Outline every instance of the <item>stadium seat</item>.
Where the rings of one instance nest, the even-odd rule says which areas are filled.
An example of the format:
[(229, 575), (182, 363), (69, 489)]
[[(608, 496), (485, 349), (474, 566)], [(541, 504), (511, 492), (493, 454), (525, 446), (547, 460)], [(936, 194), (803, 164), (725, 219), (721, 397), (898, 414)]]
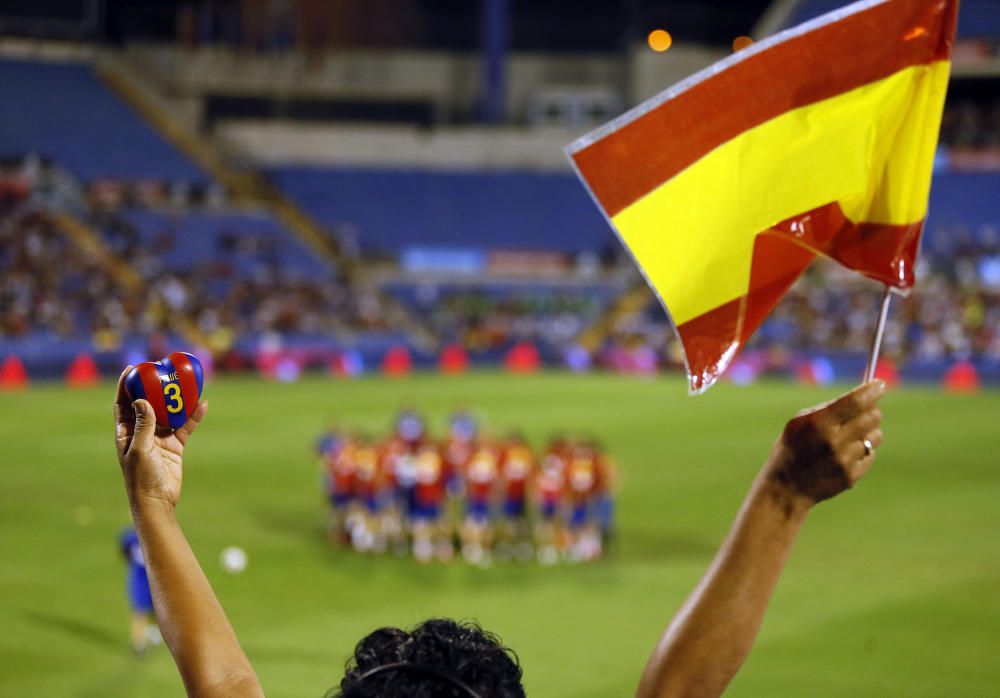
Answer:
[(164, 139), (102, 84), (88, 65), (80, 63), (57, 63), (2, 59), (0, 63), (0, 83), (6, 108), (0, 111), (0, 157), (14, 157), (33, 152), (54, 160), (85, 181), (98, 179), (180, 181), (204, 185), (210, 179), (203, 171)]
[(270, 171), (271, 180), (315, 218), (330, 228), (348, 220), (360, 230), (360, 244), (365, 251), (397, 254), (411, 245), (491, 250), (496, 249), (554, 251), (569, 253), (601, 250), (616, 242), (611, 231), (574, 175), (525, 172), (462, 172), (284, 167)]

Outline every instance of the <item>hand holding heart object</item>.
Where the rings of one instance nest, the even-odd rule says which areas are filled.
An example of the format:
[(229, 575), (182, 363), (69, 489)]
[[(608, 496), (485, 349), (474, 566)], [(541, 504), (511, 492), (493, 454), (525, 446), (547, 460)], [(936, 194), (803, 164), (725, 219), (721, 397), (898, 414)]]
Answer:
[(125, 388), (132, 401), (144, 399), (152, 405), (158, 426), (173, 430), (180, 428), (187, 420), (196, 407), (202, 394), (204, 373), (201, 362), (194, 355), (184, 352), (174, 352), (159, 361), (140, 363), (129, 372), (124, 381)]

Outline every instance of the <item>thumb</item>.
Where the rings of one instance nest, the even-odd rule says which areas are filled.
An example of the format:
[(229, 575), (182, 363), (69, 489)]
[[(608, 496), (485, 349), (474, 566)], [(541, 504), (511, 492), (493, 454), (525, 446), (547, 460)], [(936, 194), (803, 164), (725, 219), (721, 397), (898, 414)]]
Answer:
[(134, 411), (136, 416), (132, 446), (140, 451), (146, 451), (150, 448), (152, 444), (156, 426), (155, 414), (151, 404), (148, 401), (140, 399), (133, 404)]

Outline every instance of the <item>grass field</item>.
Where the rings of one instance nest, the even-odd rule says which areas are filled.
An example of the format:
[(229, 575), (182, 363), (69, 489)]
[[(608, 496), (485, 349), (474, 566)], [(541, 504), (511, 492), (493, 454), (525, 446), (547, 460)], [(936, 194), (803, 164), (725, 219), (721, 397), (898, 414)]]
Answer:
[[(357, 640), (377, 624), (412, 624), (433, 614), (478, 619), (520, 652), (529, 695), (540, 698), (629, 696), (659, 632), (704, 570), (781, 425), (796, 410), (832, 396), (835, 391), (766, 383), (747, 389), (724, 384), (700, 398), (688, 398), (678, 378), (641, 382), (617, 377), (551, 374), (528, 378), (484, 374), (448, 379), (426, 376), (394, 381), (369, 378), (344, 383), (317, 378), (286, 386), (247, 380), (218, 381), (206, 389), (212, 410), (189, 448), (180, 518), (270, 696), (317, 697), (341, 678), (343, 661)], [(883, 400), (886, 440), (874, 469), (860, 487), (813, 512), (779, 586), (758, 643), (728, 696), (991, 696), (1000, 689), (1000, 392), (962, 398), (915, 387), (892, 393)], [(311, 439), (330, 421), (376, 430), (386, 427), (393, 411), (407, 402), (423, 407), (440, 433), (446, 413), (457, 404), (471, 404), (496, 429), (520, 426), (537, 442), (558, 428), (591, 432), (603, 438), (624, 469), (624, 487), (619, 503), (620, 546), (614, 558), (593, 565), (550, 567), (503, 565), (480, 571), (463, 565), (419, 567), (409, 560), (364, 558), (326, 546)], [(38, 385), (23, 393), (0, 393), (0, 696), (178, 696), (181, 685), (165, 649), (139, 660), (128, 651), (123, 576), (115, 539), (128, 518), (111, 438), (111, 385), (85, 392)], [(243, 576), (225, 576), (216, 563), (221, 548), (234, 543), (248, 550), (251, 565)]]

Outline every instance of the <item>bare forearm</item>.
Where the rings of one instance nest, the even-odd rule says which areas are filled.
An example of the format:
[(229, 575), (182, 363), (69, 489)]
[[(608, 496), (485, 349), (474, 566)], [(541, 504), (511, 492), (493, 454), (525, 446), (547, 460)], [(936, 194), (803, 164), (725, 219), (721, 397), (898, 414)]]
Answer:
[(704, 697), (720, 695), (743, 663), (755, 639), (774, 588), (808, 509), (801, 500), (788, 497), (766, 474), (761, 474), (746, 498), (727, 539), (704, 577), (667, 629), (649, 661), (637, 692), (638, 698), (662, 698), (677, 696)]
[(132, 501), (132, 515), (145, 557), (157, 620), (190, 696), (207, 697), (263, 695), (252, 668), (241, 648), (232, 628), (180, 527), (174, 509), (164, 502)]

